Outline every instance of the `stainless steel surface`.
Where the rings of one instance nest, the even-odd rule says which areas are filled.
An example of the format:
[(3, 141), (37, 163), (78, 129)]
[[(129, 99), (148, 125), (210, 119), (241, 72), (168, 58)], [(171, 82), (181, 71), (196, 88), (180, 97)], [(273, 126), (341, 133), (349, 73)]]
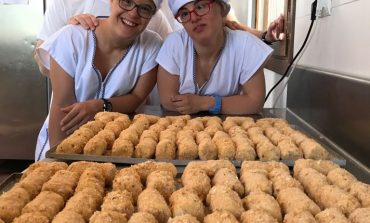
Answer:
[(21, 173), (14, 173), (7, 178), (4, 181), (0, 182), (0, 195), (4, 192), (5, 192), (11, 189), (20, 179), (22, 175)]
[(304, 67), (299, 67), (294, 72), (289, 82), (287, 104), (288, 109), (298, 117), (307, 123), (329, 141), (334, 142), (337, 148), (336, 152), (346, 158), (347, 162), (346, 169), (352, 170), (352, 172), (364, 181), (370, 182), (370, 155), (370, 105), (369, 101), (370, 95), (370, 83), (369, 81), (352, 78), (345, 78), (336, 74), (309, 69)]
[(0, 159), (34, 159), (34, 152), (38, 132), (47, 113), (47, 79), (41, 76), (36, 65), (32, 57), (36, 36), (42, 22), (43, 10), (43, 1), (37, 0), (30, 0), (28, 5), (0, 5), (0, 12), (1, 16), (0, 23), (1, 30), (0, 41), (0, 106), (1, 110), (0, 115)]

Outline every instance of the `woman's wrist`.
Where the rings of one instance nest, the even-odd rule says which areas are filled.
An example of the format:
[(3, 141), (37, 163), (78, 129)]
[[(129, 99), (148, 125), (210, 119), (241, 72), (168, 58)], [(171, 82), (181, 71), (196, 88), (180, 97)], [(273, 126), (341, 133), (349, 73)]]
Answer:
[(198, 96), (200, 99), (198, 103), (199, 103), (200, 112), (201, 111), (207, 111), (211, 108), (213, 107), (214, 103), (214, 97), (212, 96)]
[(220, 113), (221, 112), (222, 102), (222, 97), (217, 95), (213, 96), (213, 106), (208, 109), (208, 112), (212, 113), (210, 114), (215, 114), (215, 115)]
[(97, 113), (103, 111), (103, 107), (104, 103), (102, 99), (92, 99), (91, 101), (90, 99), (91, 106), (90, 104), (91, 108), (92, 110), (93, 108), (94, 113)]

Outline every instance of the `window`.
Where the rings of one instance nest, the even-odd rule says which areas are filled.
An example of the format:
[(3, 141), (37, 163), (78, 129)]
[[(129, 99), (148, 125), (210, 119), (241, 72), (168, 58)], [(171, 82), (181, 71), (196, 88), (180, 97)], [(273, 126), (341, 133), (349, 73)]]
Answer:
[(268, 62), (266, 68), (281, 74), (283, 74), (293, 58), (294, 32), (295, 0), (231, 0), (235, 13), (240, 21), (248, 26), (253, 27), (259, 30), (266, 30), (271, 22), (281, 14), (283, 14), (285, 18), (284, 30), (285, 36), (284, 40), (273, 44), (271, 47), (275, 49), (272, 57)]

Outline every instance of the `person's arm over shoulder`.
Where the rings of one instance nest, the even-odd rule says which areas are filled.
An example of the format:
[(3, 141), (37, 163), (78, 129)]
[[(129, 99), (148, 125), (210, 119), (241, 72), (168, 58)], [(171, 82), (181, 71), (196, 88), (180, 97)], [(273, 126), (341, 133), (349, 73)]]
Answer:
[(263, 40), (265, 43), (270, 44), (275, 43), (273, 42), (284, 40), (285, 36), (284, 31), (284, 17), (285, 16), (281, 15), (280, 16), (270, 23), (268, 29), (265, 31), (261, 31), (254, 28), (249, 27), (244, 24), (239, 22), (236, 17), (232, 14), (228, 14), (226, 18), (226, 26), (233, 30), (240, 30), (248, 32), (254, 35), (258, 38)]
[(231, 8), (226, 18), (226, 26), (233, 30), (240, 30), (245, 31), (251, 33), (257, 37), (257, 38), (261, 39), (266, 42), (264, 43), (270, 44), (274, 43), (274, 42), (283, 40), (285, 38), (284, 31), (284, 19), (285, 21), (284, 15), (281, 15), (274, 20), (270, 23), (268, 29), (265, 31), (261, 31), (254, 28), (249, 27), (239, 21), (231, 4)]

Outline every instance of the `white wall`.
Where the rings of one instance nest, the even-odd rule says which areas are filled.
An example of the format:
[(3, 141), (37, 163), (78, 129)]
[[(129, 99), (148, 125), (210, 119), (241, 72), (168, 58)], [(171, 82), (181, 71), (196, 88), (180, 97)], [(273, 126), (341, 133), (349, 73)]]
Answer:
[[(271, 107), (278, 108), (285, 108), (286, 106), (286, 96), (287, 92), (285, 87), (286, 79), (285, 77), (285, 80), (280, 83), (271, 94), (268, 99), (265, 103), (264, 107), (267, 108), (273, 108)], [(266, 87), (266, 97), (270, 90), (279, 80), (282, 76), (281, 75), (269, 70), (265, 69), (264, 71), (265, 75)]]
[(230, 1), (233, 9), (239, 21), (250, 26), (251, 26), (252, 14), (252, 1), (250, 0), (232, 0)]
[[(333, 7), (331, 16), (316, 19), (316, 27), (309, 45), (298, 64), (304, 66), (310, 67), (325, 71), (333, 72), (339, 74), (363, 79), (370, 80), (370, 0), (333, 0)], [(297, 0), (295, 40), (295, 51), (297, 52), (304, 39), (310, 23), (310, 6), (313, 1), (303, 0)]]

